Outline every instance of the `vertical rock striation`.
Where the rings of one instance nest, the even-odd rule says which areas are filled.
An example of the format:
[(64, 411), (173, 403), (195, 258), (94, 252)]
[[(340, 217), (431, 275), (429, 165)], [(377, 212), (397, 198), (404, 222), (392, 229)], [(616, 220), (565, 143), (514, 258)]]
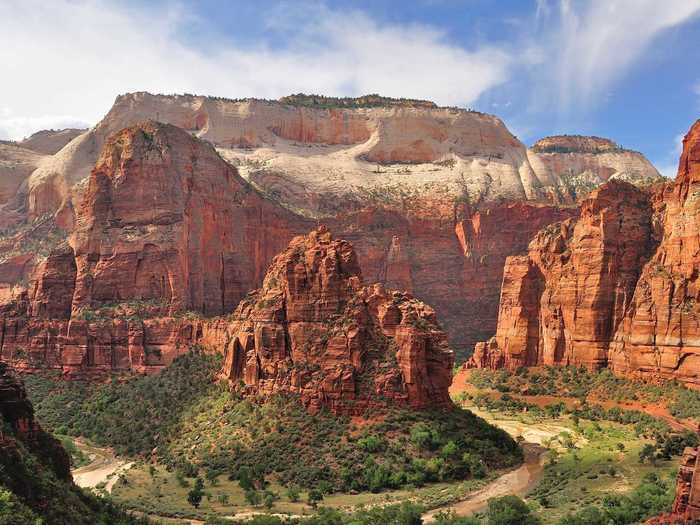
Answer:
[(307, 236), (295, 238), (286, 250), (275, 258), (265, 278), (262, 288), (250, 294), (237, 308), (230, 323), (224, 329), (225, 360), (222, 375), (246, 392), (265, 395), (291, 393), (299, 395), (303, 403), (313, 412), (324, 406), (337, 413), (364, 414), (367, 409), (390, 405), (421, 408), (451, 405), (448, 390), (452, 378), (453, 354), (431, 308), (405, 293), (388, 291), (381, 285), (363, 286), (356, 254), (349, 242), (332, 239), (326, 228), (322, 227)]

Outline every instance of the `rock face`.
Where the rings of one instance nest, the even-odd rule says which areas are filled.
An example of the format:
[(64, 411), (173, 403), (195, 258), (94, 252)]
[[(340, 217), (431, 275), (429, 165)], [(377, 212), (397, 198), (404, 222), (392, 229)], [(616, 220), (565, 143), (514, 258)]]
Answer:
[(684, 517), (685, 523), (693, 523), (694, 520), (700, 519), (700, 483), (696, 483), (696, 475), (698, 450), (689, 447), (684, 450), (679, 469), (677, 480), (675, 497), (672, 512), (676, 516)]
[(356, 249), (362, 273), (368, 282), (381, 282), (390, 287), (407, 291), (434, 307), (449, 336), (451, 345), (460, 356), (468, 355), (476, 342), (492, 335), (495, 331), (498, 312), (499, 291), (505, 260), (509, 255), (526, 250), (528, 242), (537, 231), (548, 224), (577, 215), (577, 209), (512, 202), (501, 203), (485, 209), (476, 209), (468, 204), (434, 199), (429, 201), (422, 199), (408, 202), (403, 210), (380, 208), (367, 209), (324, 221), (331, 230), (351, 242)]
[(662, 515), (648, 520), (644, 525), (691, 525), (700, 520), (700, 476), (698, 466), (698, 448), (686, 447), (681, 458), (676, 484), (675, 496), (671, 513)]
[(8, 287), (0, 304), (0, 355), (21, 369), (56, 368), (73, 377), (100, 374), (111, 370), (148, 372), (160, 369), (195, 343), (202, 324), (181, 314), (190, 310), (208, 316), (231, 312), (247, 292), (260, 284), (271, 258), (285, 247), (291, 237), (307, 228), (307, 222), (261, 196), (207, 145), (174, 126), (147, 122), (121, 131), (108, 141), (87, 185), (70, 244), (60, 244), (38, 263), (29, 255), (20, 255), (0, 265), (0, 281), (19, 281), (32, 266), (28, 285)]
[(264, 199), (256, 192), (204, 142), (192, 139), (186, 132), (173, 126), (148, 122), (140, 126), (127, 128), (110, 139), (91, 175), (77, 218), (72, 240), (77, 268), (73, 306), (76, 312), (95, 303), (116, 302), (132, 299), (162, 301), (170, 312), (195, 309), (206, 315), (216, 315), (233, 310), (242, 297), (260, 281), (267, 263), (286, 243), (294, 231), (295, 217), (280, 207)]
[(294, 238), (287, 250), (275, 258), (265, 278), (262, 288), (250, 294), (238, 307), (225, 331), (225, 362), (222, 375), (248, 392), (259, 394), (293, 393), (300, 395), (302, 402), (313, 411), (326, 407), (337, 413), (364, 414), (367, 409), (389, 405), (421, 408), (451, 405), (448, 390), (451, 381), (454, 356), (431, 308), (405, 293), (387, 291), (381, 284), (363, 287), (357, 257), (350, 243), (332, 239), (326, 228), (322, 227), (307, 236)]
[(664, 180), (655, 168), (641, 153), (625, 149), (608, 139), (582, 136), (552, 136), (537, 141), (529, 151), (530, 161), (537, 173), (546, 173), (559, 181), (555, 190), (560, 201), (579, 200), (595, 188), (609, 180), (622, 180), (641, 186)]
[[(260, 285), (268, 262), (292, 237), (322, 223), (354, 245), (364, 277), (412, 293), (435, 308), (458, 355), (467, 356), (476, 342), (492, 336), (496, 328), (499, 293), (506, 256), (524, 252), (531, 237), (542, 227), (578, 214), (573, 204), (583, 190), (568, 187), (568, 159), (594, 157), (607, 171), (598, 178), (612, 177), (622, 168), (605, 164), (603, 154), (620, 155), (648, 179), (655, 177), (644, 158), (636, 160), (618, 148), (593, 148), (577, 143), (578, 153), (538, 153), (529, 150), (494, 116), (451, 108), (437, 108), (433, 103), (366, 97), (362, 99), (312, 99), (299, 95), (276, 101), (218, 99), (192, 96), (161, 96), (139, 93), (120, 96), (102, 121), (41, 161), (12, 197), (12, 220), (21, 222), (21, 231), (0, 242), (0, 304), (13, 301), (39, 281), (44, 258), (69, 235), (76, 257), (76, 275), (71, 307), (73, 316), (106, 302), (137, 300), (161, 302), (161, 317), (187, 308), (209, 315), (230, 312), (247, 291)], [(151, 117), (181, 127), (186, 133), (160, 130), (152, 143), (146, 136), (121, 131)], [(192, 141), (192, 134), (214, 145), (230, 165), (225, 165), (202, 141)], [(561, 156), (548, 168), (542, 155)]]
[[(291, 96), (277, 102), (251, 99), (233, 100), (186, 95), (169, 96), (134, 93), (118, 97), (108, 114), (98, 125), (78, 136), (33, 173), (28, 183), (27, 206), (30, 219), (80, 201), (80, 188), (74, 185), (87, 178), (107, 138), (117, 131), (149, 118), (173, 124), (215, 145), (225, 157), (240, 168), (242, 175), (292, 206), (317, 215), (331, 215), (369, 203), (390, 194), (432, 195), (437, 187), (453, 198), (467, 194), (473, 202), (496, 202), (503, 199), (571, 204), (581, 194), (616, 174), (636, 175), (640, 179), (660, 177), (658, 173), (641, 155), (618, 148), (608, 151), (579, 150), (569, 155), (542, 153), (527, 149), (495, 116), (415, 101), (373, 100), (326, 100), (322, 106)], [(573, 188), (571, 181), (582, 175), (586, 181), (584, 189)]]
[(42, 130), (37, 132), (17, 143), (20, 146), (29, 150), (45, 155), (53, 155), (75, 138), (88, 130), (82, 129), (68, 128), (57, 130)]
[(497, 334), (491, 341), (478, 345), (471, 366), (512, 367), (534, 364), (582, 364), (593, 367), (608, 365), (615, 373), (638, 377), (675, 378), (691, 386), (700, 386), (700, 314), (698, 310), (700, 263), (700, 224), (698, 220), (700, 187), (700, 124), (698, 120), (686, 136), (676, 181), (644, 192), (624, 183), (610, 182), (595, 192), (583, 205), (579, 221), (567, 221), (540, 232), (531, 244), (528, 257), (511, 257), (507, 262), (502, 290)]
[(697, 121), (686, 136), (675, 184), (666, 188), (662, 198), (663, 216), (662, 238), (657, 250), (642, 272), (631, 303), (615, 339), (611, 354), (611, 366), (617, 373), (678, 379), (688, 384), (700, 387), (700, 272), (700, 222), (698, 215), (700, 208), (700, 121)]
[(46, 157), (43, 155), (13, 143), (6, 143), (0, 142), (0, 227), (4, 227), (20, 219), (17, 215), (25, 205), (26, 191), (23, 187), (31, 173), (39, 167)]
[(630, 303), (641, 267), (649, 256), (654, 245), (651, 223), (652, 211), (646, 193), (627, 183), (611, 181), (594, 192), (582, 205), (580, 218), (552, 225), (537, 234), (531, 243), (528, 255), (511, 257), (507, 260), (503, 282), (497, 332), (493, 341), (478, 344), (473, 358), (476, 365), (513, 368), (542, 364), (581, 364), (595, 368), (607, 365), (609, 344)]

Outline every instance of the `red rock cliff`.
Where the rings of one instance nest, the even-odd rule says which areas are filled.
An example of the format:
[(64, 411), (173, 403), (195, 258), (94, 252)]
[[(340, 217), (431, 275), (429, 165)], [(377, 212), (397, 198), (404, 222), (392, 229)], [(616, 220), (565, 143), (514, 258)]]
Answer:
[(170, 311), (197, 310), (209, 316), (231, 311), (245, 294), (259, 283), (268, 261), (285, 246), (294, 231), (295, 217), (280, 207), (264, 199), (239, 177), (235, 170), (221, 159), (211, 146), (193, 138), (183, 130), (170, 125), (148, 122), (142, 125), (124, 129), (108, 141), (92, 174), (78, 214), (72, 241), (76, 256), (77, 274), (73, 305), (74, 311), (101, 302), (134, 299), (163, 301)]
[(292, 393), (300, 395), (302, 402), (313, 411), (326, 406), (335, 412), (362, 414), (369, 408), (391, 404), (416, 408), (450, 405), (448, 390), (452, 378), (453, 354), (431, 308), (403, 292), (390, 292), (380, 285), (362, 286), (357, 257), (350, 243), (332, 239), (326, 228), (322, 227), (307, 236), (295, 238), (286, 250), (275, 258), (265, 278), (262, 288), (250, 294), (238, 307), (224, 330), (225, 363), (222, 375), (236, 385), (242, 384), (245, 391), (257, 394)]
[(643, 270), (626, 316), (616, 336), (611, 355), (611, 367), (618, 373), (679, 379), (694, 386), (700, 386), (700, 134), (700, 121), (697, 121), (686, 136), (675, 183), (665, 189), (662, 204), (664, 208), (662, 239), (654, 255)]
[(625, 182), (611, 182), (594, 191), (583, 203), (579, 220), (571, 219), (545, 228), (531, 242), (528, 255), (508, 257), (505, 268), (496, 336), (488, 342), (477, 345), (472, 364), (476, 366), (506, 367), (511, 368), (541, 364), (582, 364), (593, 368), (607, 365), (609, 345), (631, 302), (640, 271), (653, 249), (652, 210), (647, 193)]
[(1, 266), (0, 278), (16, 283), (29, 274), (29, 284), (24, 287), (11, 283), (0, 302), (0, 356), (21, 369), (56, 368), (70, 375), (81, 376), (128, 370), (147, 372), (158, 370), (195, 343), (202, 323), (182, 318), (183, 311), (193, 311), (208, 316), (231, 312), (248, 291), (260, 285), (269, 262), (297, 232), (307, 231), (307, 222), (257, 193), (206, 143), (173, 126), (147, 122), (120, 131), (108, 141), (89, 179), (70, 244), (60, 244), (44, 259), (30, 264), (32, 254), (14, 257)]
[(607, 365), (617, 374), (680, 380), (691, 386), (700, 386), (700, 200), (700, 124), (698, 120), (686, 136), (676, 181), (643, 192), (623, 183), (610, 183), (595, 192), (582, 206), (581, 218), (576, 222), (565, 222), (542, 231), (531, 244), (528, 256), (509, 258), (503, 282), (497, 334), (491, 341), (477, 345), (472, 366), (513, 367), (540, 363), (583, 364), (593, 367)]

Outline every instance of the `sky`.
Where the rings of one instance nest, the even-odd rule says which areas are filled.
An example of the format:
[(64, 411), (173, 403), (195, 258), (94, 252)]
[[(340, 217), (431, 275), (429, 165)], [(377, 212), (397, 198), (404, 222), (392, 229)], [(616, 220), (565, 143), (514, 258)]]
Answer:
[(351, 97), (375, 92), (387, 96), (430, 99), (439, 104), (471, 108), (498, 115), (527, 146), (544, 136), (565, 133), (603, 136), (645, 154), (665, 176), (675, 176), (682, 137), (700, 113), (700, 0), (406, 0), (328, 1), (210, 0), (173, 2), (162, 0), (0, 0), (0, 139), (20, 139), (39, 129), (92, 126), (108, 111), (117, 95), (125, 92), (190, 93), (231, 97), (275, 98), (299, 92)]

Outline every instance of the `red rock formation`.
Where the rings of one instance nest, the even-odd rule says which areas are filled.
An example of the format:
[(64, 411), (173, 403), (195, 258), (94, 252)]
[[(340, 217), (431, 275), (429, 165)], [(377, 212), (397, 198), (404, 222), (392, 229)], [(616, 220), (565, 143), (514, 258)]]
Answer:
[(582, 205), (580, 219), (570, 219), (542, 230), (531, 243), (528, 255), (511, 257), (507, 260), (503, 282), (497, 332), (491, 342), (478, 344), (471, 365), (514, 368), (540, 364), (582, 364), (594, 368), (607, 365), (609, 344), (630, 303), (641, 268), (654, 248), (652, 212), (647, 193), (623, 182), (610, 182), (592, 193)]
[(629, 309), (615, 339), (611, 354), (611, 367), (617, 373), (640, 376), (659, 376), (665, 378), (676, 378), (695, 387), (700, 385), (700, 219), (700, 119), (694, 125), (686, 136), (675, 184), (666, 188), (661, 205), (664, 209), (662, 239), (655, 254), (644, 268)]
[(90, 178), (77, 219), (72, 241), (76, 256), (77, 274), (73, 306), (74, 311), (99, 303), (132, 299), (165, 301), (171, 312), (187, 309), (213, 315), (232, 311), (243, 296), (260, 282), (265, 269), (272, 256), (282, 249), (302, 222), (286, 210), (263, 198), (241, 179), (233, 168), (222, 160), (211, 146), (193, 138), (186, 132), (173, 126), (149, 122), (121, 131), (109, 140)]
[(686, 447), (682, 455), (677, 477), (675, 496), (671, 513), (656, 517), (647, 521), (644, 525), (691, 525), (700, 522), (700, 467), (697, 461), (699, 450), (691, 447)]
[(325, 227), (321, 228), (307, 236), (295, 238), (287, 250), (275, 258), (266, 276), (262, 288), (252, 293), (239, 305), (226, 329), (224, 376), (235, 386), (242, 384), (245, 391), (257, 394), (295, 393), (312, 412), (326, 406), (337, 413), (363, 414), (367, 409), (388, 404), (416, 408), (450, 405), (448, 390), (452, 376), (453, 354), (431, 308), (404, 293), (387, 291), (380, 285), (363, 287), (357, 257), (349, 242), (333, 240)]
[(324, 221), (331, 230), (351, 242), (356, 249), (363, 276), (370, 282), (382, 282), (387, 286), (410, 292), (433, 307), (448, 334), (451, 345), (460, 356), (468, 355), (476, 342), (495, 333), (498, 311), (499, 292), (506, 256), (524, 251), (533, 235), (544, 226), (577, 214), (577, 209), (508, 202), (481, 209), (473, 209), (465, 204), (447, 200), (434, 199), (430, 201), (419, 199), (414, 202), (408, 202), (403, 210), (380, 207), (366, 209)]
[(569, 221), (541, 232), (531, 244), (529, 256), (509, 258), (502, 289), (498, 329), (494, 340), (477, 346), (472, 366), (516, 366), (540, 363), (585, 364), (592, 367), (608, 364), (615, 373), (643, 378), (677, 379), (690, 386), (700, 387), (700, 199), (700, 124), (699, 120), (686, 135), (676, 183), (657, 186), (646, 193), (621, 183), (608, 184), (595, 192), (582, 206), (581, 219), (575, 223)]

